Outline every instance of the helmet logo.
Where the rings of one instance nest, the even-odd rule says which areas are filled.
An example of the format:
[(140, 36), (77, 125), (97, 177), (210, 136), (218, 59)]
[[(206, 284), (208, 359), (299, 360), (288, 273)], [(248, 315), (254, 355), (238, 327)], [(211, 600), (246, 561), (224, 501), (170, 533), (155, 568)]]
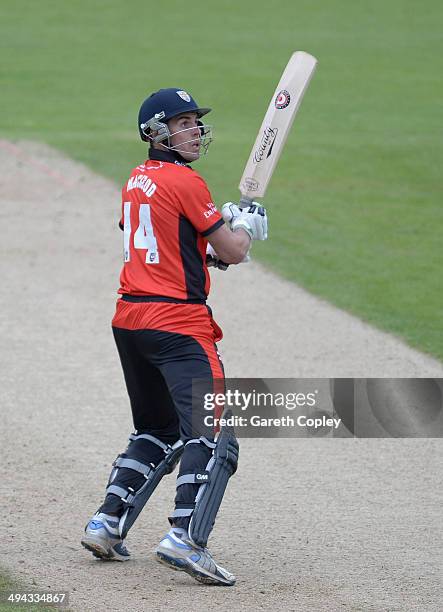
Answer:
[(191, 101), (191, 97), (190, 96), (186, 91), (180, 90), (176, 92), (178, 96), (184, 100), (184, 101), (189, 102)]

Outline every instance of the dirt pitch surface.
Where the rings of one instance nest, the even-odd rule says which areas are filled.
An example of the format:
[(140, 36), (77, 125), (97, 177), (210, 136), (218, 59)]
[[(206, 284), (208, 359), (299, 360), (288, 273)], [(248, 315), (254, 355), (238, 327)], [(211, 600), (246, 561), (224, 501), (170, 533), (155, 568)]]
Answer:
[[(441, 610), (441, 520), (443, 473), (441, 440), (427, 439), (348, 439), (242, 440), (240, 468), (230, 484), (212, 536), (211, 549), (216, 559), (238, 576), (234, 588), (205, 588), (185, 574), (172, 572), (155, 561), (151, 551), (168, 527), (166, 517), (174, 498), (174, 477), (166, 478), (127, 539), (132, 559), (126, 564), (96, 562), (79, 544), (84, 524), (100, 502), (112, 459), (124, 449), (131, 426), (128, 402), (110, 328), (121, 261), (122, 237), (117, 225), (120, 193), (115, 185), (47, 147), (33, 143), (0, 141), (3, 291), (0, 317), (1, 343), (2, 555), (3, 566), (37, 589), (69, 592), (72, 610), (257, 610), (374, 611)], [(442, 377), (443, 366), (273, 275), (253, 262), (224, 272), (214, 271), (211, 306), (226, 335), (220, 346), (228, 376), (305, 377)]]

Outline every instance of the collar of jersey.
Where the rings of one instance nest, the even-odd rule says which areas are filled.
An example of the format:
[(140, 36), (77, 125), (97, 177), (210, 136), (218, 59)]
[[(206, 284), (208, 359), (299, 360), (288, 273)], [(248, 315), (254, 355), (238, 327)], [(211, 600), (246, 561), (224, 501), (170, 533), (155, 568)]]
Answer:
[(182, 156), (178, 153), (174, 151), (165, 151), (157, 149), (149, 148), (149, 160), (163, 161), (190, 168), (190, 167), (186, 162)]

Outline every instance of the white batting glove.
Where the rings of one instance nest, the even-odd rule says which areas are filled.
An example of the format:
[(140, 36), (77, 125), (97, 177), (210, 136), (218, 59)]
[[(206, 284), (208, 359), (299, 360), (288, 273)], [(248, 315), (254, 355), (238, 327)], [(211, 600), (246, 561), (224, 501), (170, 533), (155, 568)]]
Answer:
[[(224, 271), (226, 271), (230, 264), (225, 263), (221, 260), (216, 252), (210, 244), (208, 243), (206, 251), (206, 263), (207, 267), (215, 267)], [(248, 252), (240, 263), (247, 263), (250, 261), (249, 250)]]
[(221, 213), (225, 222), (231, 226), (233, 220), (234, 220), (241, 214), (241, 210), (237, 204), (233, 202), (227, 202), (222, 206)]
[(254, 201), (250, 205), (242, 209), (241, 210), (239, 215), (235, 217), (231, 223), (231, 228), (234, 232), (236, 228), (240, 228), (246, 231), (252, 240), (267, 240), (267, 232), (268, 226), (266, 209)]
[(206, 252), (206, 263), (207, 267), (214, 267), (224, 271), (226, 271), (230, 264), (225, 263), (220, 259), (215, 251), (212, 246), (208, 242)]

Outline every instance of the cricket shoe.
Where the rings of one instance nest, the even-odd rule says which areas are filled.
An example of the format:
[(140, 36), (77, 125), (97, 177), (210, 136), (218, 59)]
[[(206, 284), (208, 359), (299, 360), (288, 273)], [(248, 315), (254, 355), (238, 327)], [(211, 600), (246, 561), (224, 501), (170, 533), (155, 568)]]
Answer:
[(170, 568), (175, 570), (184, 571), (200, 582), (209, 585), (230, 586), (234, 585), (236, 580), (235, 576), (216, 563), (206, 548), (202, 548), (193, 544), (188, 538), (187, 531), (173, 528), (165, 536), (161, 541), (155, 551), (157, 560)]
[(85, 529), (85, 534), (80, 543), (96, 557), (103, 560), (118, 561), (125, 561), (129, 559), (130, 555), (123, 543), (119, 533), (119, 518), (102, 513), (96, 513), (88, 523)]

